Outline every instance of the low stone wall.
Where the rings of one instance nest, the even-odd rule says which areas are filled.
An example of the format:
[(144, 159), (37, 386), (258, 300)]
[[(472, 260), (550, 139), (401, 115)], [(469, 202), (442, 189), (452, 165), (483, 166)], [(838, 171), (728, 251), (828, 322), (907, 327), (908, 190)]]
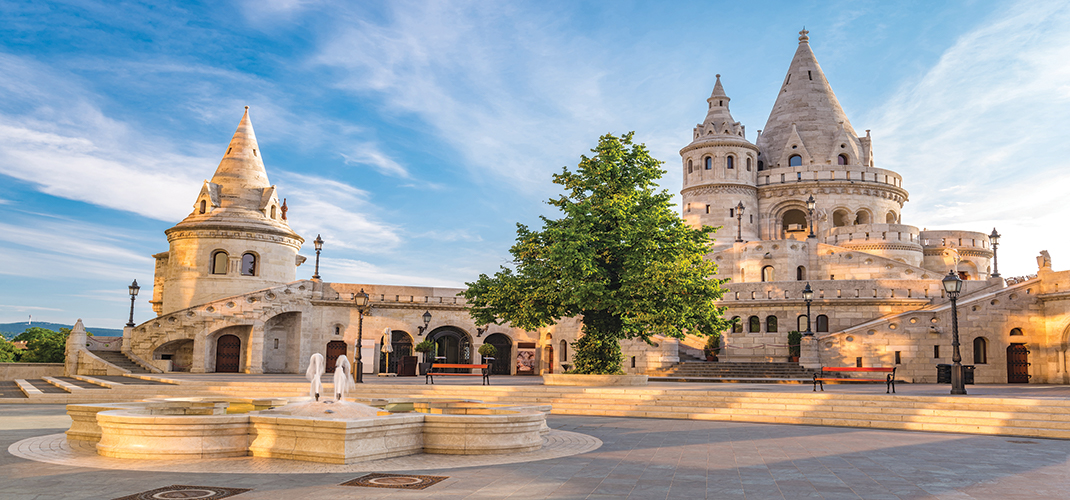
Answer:
[(645, 386), (648, 382), (648, 375), (592, 375), (570, 374), (543, 374), (544, 385), (551, 386), (589, 386), (593, 387), (610, 386)]
[(0, 363), (0, 380), (32, 379), (36, 379), (48, 376), (53, 377), (60, 377), (64, 375), (64, 363)]

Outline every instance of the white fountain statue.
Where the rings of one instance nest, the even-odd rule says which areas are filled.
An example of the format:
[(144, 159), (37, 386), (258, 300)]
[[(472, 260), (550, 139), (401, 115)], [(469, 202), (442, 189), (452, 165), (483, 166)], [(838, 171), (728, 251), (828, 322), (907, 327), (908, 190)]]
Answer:
[(325, 371), (324, 356), (318, 353), (311, 355), (309, 366), (306, 372), (306, 377), (310, 384), (310, 398), (314, 401), (319, 401), (319, 397), (322, 392), (322, 385), (321, 378)]
[(336, 361), (336, 367), (333, 379), (335, 396), (336, 402), (343, 402), (345, 395), (348, 390), (355, 390), (356, 386), (350, 374), (351, 365), (345, 355), (339, 355)]

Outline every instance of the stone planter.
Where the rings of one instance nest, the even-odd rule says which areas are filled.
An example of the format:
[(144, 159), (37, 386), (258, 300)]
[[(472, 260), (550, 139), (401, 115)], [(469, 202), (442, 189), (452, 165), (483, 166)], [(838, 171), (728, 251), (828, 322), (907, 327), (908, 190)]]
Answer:
[(600, 375), (578, 374), (544, 374), (542, 376), (544, 385), (551, 386), (645, 386), (648, 382), (648, 375)]

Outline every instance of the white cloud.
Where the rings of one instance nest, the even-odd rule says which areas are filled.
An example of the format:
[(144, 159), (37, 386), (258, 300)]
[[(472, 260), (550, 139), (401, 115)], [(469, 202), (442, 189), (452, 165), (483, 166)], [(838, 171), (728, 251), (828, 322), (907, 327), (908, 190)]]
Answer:
[(463, 281), (454, 281), (446, 279), (431, 277), (423, 274), (417, 275), (410, 275), (387, 271), (379, 266), (363, 261), (348, 259), (333, 258), (324, 260), (321, 264), (321, 273), (327, 281), (343, 283), (385, 284), (400, 285), (444, 287), (463, 287)]
[(358, 146), (355, 150), (348, 154), (341, 154), (347, 165), (360, 164), (368, 165), (373, 167), (386, 175), (407, 179), (411, 178), (409, 172), (401, 165), (382, 152), (373, 144), (366, 143)]
[(0, 304), (0, 309), (5, 309), (12, 310), (17, 312), (34, 311), (62, 311), (62, 309), (53, 308), (36, 306), (12, 305)]
[(120, 229), (73, 221), (34, 220), (32, 225), (19, 226), (0, 222), (0, 261), (18, 264), (0, 266), (0, 275), (9, 275), (47, 279), (102, 278), (111, 280), (116, 276), (135, 276), (147, 269), (151, 269), (154, 261), (150, 256), (140, 254), (130, 249), (126, 243), (131, 237), (122, 233)]
[(1064, 203), (1066, 186), (1070, 179), (1070, 149), (1065, 122), (1070, 112), (1070, 29), (1070, 8), (1065, 4), (1021, 2), (993, 15), (991, 21), (962, 36), (921, 79), (906, 83), (891, 100), (878, 110), (874, 136), (877, 165), (902, 172), (912, 200), (905, 207), (904, 222), (932, 229), (964, 229), (988, 232), (996, 225), (1004, 236), (1000, 251), (1000, 270), (1006, 275), (1036, 272), (1033, 258), (1040, 249), (1070, 248), (1070, 233), (1059, 230), (1070, 217), (1070, 205)]

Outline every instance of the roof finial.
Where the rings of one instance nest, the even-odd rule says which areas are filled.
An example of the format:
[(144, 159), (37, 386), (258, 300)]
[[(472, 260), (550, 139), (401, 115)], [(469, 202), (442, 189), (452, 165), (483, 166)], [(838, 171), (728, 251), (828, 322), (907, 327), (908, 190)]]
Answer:
[(804, 28), (798, 33), (800, 34), (799, 39), (800, 43), (807, 43), (809, 39), (809, 37), (807, 36), (809, 32)]
[(245, 110), (248, 110), (249, 108), (249, 107), (247, 104), (245, 107)]

